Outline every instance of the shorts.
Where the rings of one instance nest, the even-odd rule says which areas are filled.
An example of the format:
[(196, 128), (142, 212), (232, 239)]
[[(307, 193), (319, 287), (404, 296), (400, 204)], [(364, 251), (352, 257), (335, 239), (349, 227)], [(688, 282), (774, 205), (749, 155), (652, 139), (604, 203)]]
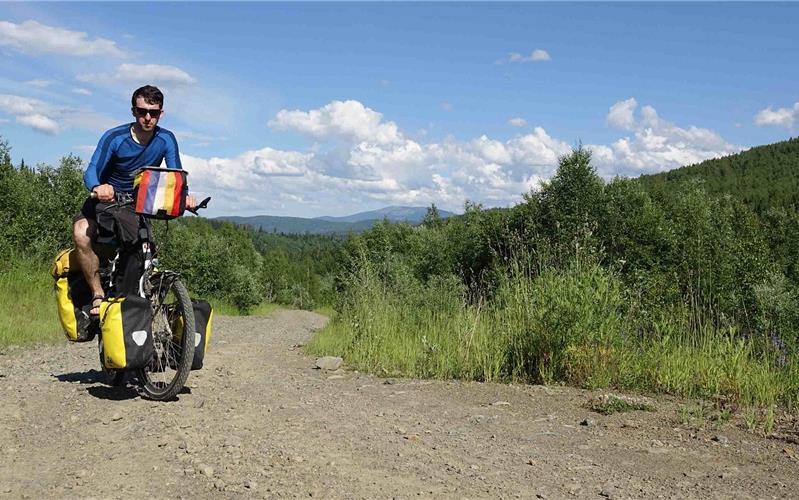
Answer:
[(88, 234), (92, 240), (102, 244), (123, 245), (135, 243), (138, 239), (140, 224), (140, 217), (135, 212), (132, 203), (120, 206), (118, 204), (132, 200), (130, 193), (116, 193), (117, 200), (112, 203), (103, 202), (90, 198), (85, 201), (78, 213), (73, 216), (73, 224), (82, 219), (86, 219), (89, 225)]

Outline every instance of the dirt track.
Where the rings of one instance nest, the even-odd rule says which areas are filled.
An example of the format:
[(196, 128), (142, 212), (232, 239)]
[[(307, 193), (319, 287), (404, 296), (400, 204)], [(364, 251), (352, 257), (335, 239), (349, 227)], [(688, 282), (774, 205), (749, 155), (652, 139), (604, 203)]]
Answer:
[(588, 411), (584, 405), (592, 393), (578, 390), (532, 386), (382, 379), (347, 370), (328, 372), (314, 369), (314, 360), (297, 347), (326, 321), (322, 316), (300, 311), (279, 311), (270, 317), (218, 318), (205, 368), (189, 377), (189, 390), (172, 403), (142, 401), (132, 388), (110, 388), (101, 383), (95, 344), (60, 345), (0, 354), (0, 498), (127, 497), (240, 497), (410, 498), (417, 497), (523, 498), (732, 497), (780, 498), (799, 495), (799, 468), (794, 451), (798, 447), (778, 440), (761, 438), (729, 426), (721, 430), (694, 431), (677, 423), (676, 403), (659, 400), (656, 412), (636, 412), (604, 416)]

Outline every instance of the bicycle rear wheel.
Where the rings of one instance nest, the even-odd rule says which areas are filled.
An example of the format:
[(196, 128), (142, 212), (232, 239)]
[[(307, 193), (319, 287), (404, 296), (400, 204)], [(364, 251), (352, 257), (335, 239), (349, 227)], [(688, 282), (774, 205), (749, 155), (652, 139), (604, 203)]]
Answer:
[[(154, 345), (154, 354), (151, 363), (139, 372), (142, 383), (143, 396), (150, 399), (162, 401), (174, 398), (182, 389), (190, 372), (195, 348), (195, 325), (193, 309), (188, 292), (180, 280), (174, 275), (159, 273), (149, 279), (152, 286), (152, 300), (154, 312), (152, 328)], [(176, 335), (180, 327), (183, 335)]]

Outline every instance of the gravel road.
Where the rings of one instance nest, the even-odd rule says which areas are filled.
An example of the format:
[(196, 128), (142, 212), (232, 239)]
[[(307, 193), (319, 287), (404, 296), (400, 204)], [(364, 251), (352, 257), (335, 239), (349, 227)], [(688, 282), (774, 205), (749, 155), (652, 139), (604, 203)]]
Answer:
[(640, 411), (604, 416), (587, 410), (587, 402), (599, 393), (566, 388), (377, 378), (344, 368), (336, 371), (315, 370), (315, 361), (300, 348), (326, 320), (323, 316), (303, 311), (279, 311), (268, 317), (218, 317), (205, 369), (191, 374), (186, 391), (175, 402), (157, 403), (140, 399), (133, 388), (111, 388), (101, 382), (95, 343), (10, 350), (0, 353), (0, 498), (287, 497), (359, 498), (708, 498), (781, 498), (799, 495), (799, 446), (779, 440), (760, 437), (728, 424), (721, 429), (694, 430), (679, 423), (677, 401), (659, 399), (653, 412)]

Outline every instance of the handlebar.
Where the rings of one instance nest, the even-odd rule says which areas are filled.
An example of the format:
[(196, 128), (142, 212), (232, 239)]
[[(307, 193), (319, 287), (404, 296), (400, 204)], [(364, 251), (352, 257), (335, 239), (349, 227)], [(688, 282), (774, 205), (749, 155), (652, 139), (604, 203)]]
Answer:
[[(207, 197), (198, 204), (193, 208), (185, 208), (187, 210), (195, 215), (199, 215), (198, 210), (202, 209), (206, 209), (211, 197)], [(122, 203), (118, 202), (106, 208), (110, 208), (114, 206), (122, 206), (130, 204), (133, 204), (133, 200), (126, 202)], [(97, 199), (98, 197), (97, 193), (93, 190), (90, 194), (90, 199)]]
[(209, 201), (211, 200), (211, 197), (206, 197), (206, 198), (202, 200), (199, 204), (197, 204), (195, 208), (191, 209), (188, 208), (186, 209), (195, 215), (198, 215), (198, 210), (202, 209), (206, 209)]

